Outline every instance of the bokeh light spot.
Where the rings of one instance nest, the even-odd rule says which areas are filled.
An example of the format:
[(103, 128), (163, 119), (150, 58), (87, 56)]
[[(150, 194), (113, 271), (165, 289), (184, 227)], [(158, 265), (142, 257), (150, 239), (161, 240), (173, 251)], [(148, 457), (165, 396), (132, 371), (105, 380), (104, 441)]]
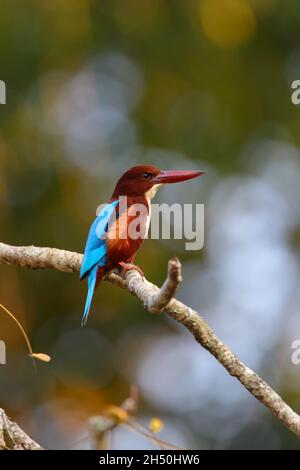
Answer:
[(200, 2), (199, 9), (200, 19), (204, 34), (213, 43), (219, 47), (224, 48), (237, 48), (248, 42), (252, 37), (256, 28), (256, 20), (252, 8), (246, 0), (204, 0)]

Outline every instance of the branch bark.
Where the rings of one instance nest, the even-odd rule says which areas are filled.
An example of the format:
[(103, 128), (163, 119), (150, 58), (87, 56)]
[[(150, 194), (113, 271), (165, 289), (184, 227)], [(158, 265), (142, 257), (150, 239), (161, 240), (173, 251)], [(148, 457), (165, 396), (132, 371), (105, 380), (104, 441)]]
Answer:
[(43, 450), (41, 446), (38, 444), (29, 436), (14, 422), (7, 416), (4, 410), (0, 408), (0, 449), (13, 450)]
[[(181, 266), (178, 259), (174, 258), (169, 263), (168, 276), (161, 289), (145, 279), (135, 270), (128, 271), (123, 279), (115, 273), (109, 273), (105, 279), (120, 287), (126, 288), (141, 301), (150, 312), (162, 311), (187, 328), (199, 344), (212, 354), (231, 376), (235, 377), (251, 394), (271, 411), (273, 415), (291, 431), (300, 436), (300, 416), (264, 381), (253, 371), (244, 364), (214, 333), (198, 313), (173, 297), (176, 290), (181, 281)], [(66, 272), (74, 272), (79, 271), (82, 258), (82, 254), (52, 248), (26, 247), (15, 247), (0, 243), (0, 263), (36, 269), (41, 268), (52, 268)]]

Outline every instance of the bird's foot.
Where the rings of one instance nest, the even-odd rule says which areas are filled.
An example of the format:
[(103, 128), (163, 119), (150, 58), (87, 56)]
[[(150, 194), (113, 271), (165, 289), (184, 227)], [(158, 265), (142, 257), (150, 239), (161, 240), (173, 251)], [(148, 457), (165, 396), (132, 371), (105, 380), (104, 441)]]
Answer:
[(122, 268), (120, 273), (122, 277), (126, 272), (127, 272), (134, 269), (135, 270), (139, 272), (143, 279), (145, 276), (143, 272), (140, 267), (134, 264), (122, 262), (119, 262), (118, 265)]

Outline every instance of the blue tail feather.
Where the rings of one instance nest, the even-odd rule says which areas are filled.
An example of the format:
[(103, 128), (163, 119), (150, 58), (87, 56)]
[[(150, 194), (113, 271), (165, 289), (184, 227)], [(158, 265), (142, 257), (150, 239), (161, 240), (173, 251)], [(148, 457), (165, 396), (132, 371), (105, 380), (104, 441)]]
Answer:
[(97, 276), (97, 266), (96, 266), (89, 272), (88, 277), (88, 291), (85, 306), (84, 313), (82, 319), (81, 326), (85, 326), (88, 317), (91, 304), (95, 288)]

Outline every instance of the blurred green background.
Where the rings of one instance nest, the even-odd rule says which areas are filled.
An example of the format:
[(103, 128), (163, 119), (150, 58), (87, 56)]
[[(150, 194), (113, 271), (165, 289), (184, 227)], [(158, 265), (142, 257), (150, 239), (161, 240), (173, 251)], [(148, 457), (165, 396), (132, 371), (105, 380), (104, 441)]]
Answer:
[[(215, 331), (243, 361), (263, 376), (296, 410), (300, 411), (300, 366), (291, 364), (292, 342), (300, 338), (300, 210), (300, 110), (291, 101), (291, 82), (300, 78), (300, 9), (298, 0), (95, 0), (2, 0), (0, 8), (0, 79), (7, 83), (7, 105), (0, 105), (0, 192), (1, 241), (18, 245), (32, 244), (82, 251), (97, 206), (108, 199), (121, 172), (138, 163), (155, 164), (166, 169), (207, 169), (208, 175), (200, 180), (162, 189), (155, 202), (205, 203), (205, 248), (200, 252), (185, 252), (184, 241), (146, 241), (136, 260), (150, 280), (158, 284), (164, 280), (168, 258), (175, 254), (183, 261), (184, 283), (177, 297), (198, 309)], [(89, 440), (80, 441), (88, 434), (87, 419), (110, 404), (117, 404), (127, 397), (130, 384), (137, 384), (141, 393), (137, 419), (146, 426), (152, 416), (158, 416), (165, 422), (161, 437), (181, 447), (203, 449), (268, 449), (300, 448), (299, 439), (287, 431), (178, 325), (163, 316), (152, 316), (129, 294), (103, 282), (96, 293), (87, 329), (79, 328), (87, 289), (77, 276), (53, 271), (30, 271), (0, 265), (0, 301), (14, 313), (28, 331), (34, 350), (51, 354), (52, 362), (39, 365), (36, 375), (19, 332), (5, 313), (0, 314), (0, 338), (7, 343), (7, 365), (0, 366), (0, 404), (46, 448), (90, 448)], [(155, 448), (152, 443), (125, 429), (115, 431), (113, 448)]]

